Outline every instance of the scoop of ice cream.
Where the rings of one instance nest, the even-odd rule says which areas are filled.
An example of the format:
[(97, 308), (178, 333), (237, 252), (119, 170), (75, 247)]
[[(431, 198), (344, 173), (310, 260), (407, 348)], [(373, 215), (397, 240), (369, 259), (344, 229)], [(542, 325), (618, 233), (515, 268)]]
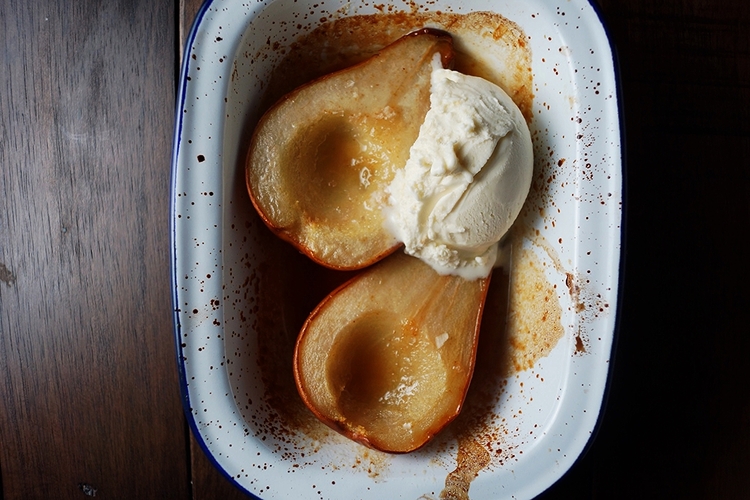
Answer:
[(389, 205), (386, 209), (387, 225), (396, 238), (404, 243), (406, 252), (422, 259), (442, 274), (456, 274), (471, 280), (489, 275), (496, 259), (498, 242), (514, 222), (528, 194), (533, 170), (533, 150), (529, 131), (523, 115), (510, 97), (498, 86), (484, 79), (436, 67), (431, 75), (431, 105), (417, 139), (410, 150), (410, 157), (404, 169), (398, 171), (388, 189)]

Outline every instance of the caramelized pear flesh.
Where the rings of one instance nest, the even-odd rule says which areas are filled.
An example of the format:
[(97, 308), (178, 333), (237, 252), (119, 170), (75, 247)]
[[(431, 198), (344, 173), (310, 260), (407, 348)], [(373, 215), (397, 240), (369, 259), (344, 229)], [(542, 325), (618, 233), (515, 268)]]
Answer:
[(469, 281), (456, 276), (441, 276), (420, 260), (397, 252), (366, 270), (330, 294), (309, 316), (298, 338), (294, 361), (294, 373), (297, 387), (304, 402), (320, 420), (346, 436), (367, 446), (387, 452), (404, 453), (421, 447), (459, 414), (473, 373), (482, 308), (490, 278)]
[(254, 132), (246, 164), (246, 180), (252, 201), (264, 221), (273, 231), (319, 263), (334, 269), (360, 269), (378, 260), (398, 248), (398, 243), (384, 227), (381, 207), (385, 201), (384, 190), (391, 180), (396, 169), (405, 164), (430, 104), (430, 77), (436, 53), (445, 67), (449, 67), (453, 56), (451, 36), (435, 30), (423, 29), (400, 38), (366, 61), (311, 82), (286, 95), (262, 117)]

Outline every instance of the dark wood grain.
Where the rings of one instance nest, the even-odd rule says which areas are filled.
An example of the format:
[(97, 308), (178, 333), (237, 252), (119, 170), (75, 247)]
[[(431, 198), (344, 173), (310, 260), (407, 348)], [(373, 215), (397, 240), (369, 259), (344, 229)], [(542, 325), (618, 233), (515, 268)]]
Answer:
[(175, 8), (171, 2), (38, 1), (3, 2), (0, 13), (3, 76), (0, 88), (0, 193), (0, 259), (3, 281), (0, 285), (0, 430), (3, 499), (83, 498), (85, 493), (102, 498), (188, 498), (186, 431), (179, 398), (170, 311), (168, 216), (169, 169), (174, 110)]
[(183, 57), (186, 46), (186, 41), (192, 27), (196, 20), (196, 16), (203, 4), (203, 0), (179, 0), (178, 22), (179, 44), (179, 55), (180, 61)]
[[(200, 0), (114, 2), (29, 0), (0, 3), (0, 399), (0, 483), (2, 500), (96, 498), (246, 499), (213, 465), (187, 429), (180, 402), (171, 325), (168, 212), (169, 172), (178, 61)], [(541, 499), (624, 498), (741, 499), (750, 491), (750, 385), (746, 370), (750, 343), (746, 315), (750, 274), (745, 248), (750, 232), (750, 35), (750, 3), (740, 0), (598, 0), (619, 56), (624, 107), (628, 187), (625, 274), (620, 332), (607, 408), (597, 435), (586, 455)]]
[(192, 498), (196, 500), (210, 500), (214, 499), (229, 500), (247, 500), (252, 497), (246, 494), (227, 479), (217, 468), (212, 462), (198, 443), (194, 436), (191, 436), (190, 442), (191, 450), (192, 480)]

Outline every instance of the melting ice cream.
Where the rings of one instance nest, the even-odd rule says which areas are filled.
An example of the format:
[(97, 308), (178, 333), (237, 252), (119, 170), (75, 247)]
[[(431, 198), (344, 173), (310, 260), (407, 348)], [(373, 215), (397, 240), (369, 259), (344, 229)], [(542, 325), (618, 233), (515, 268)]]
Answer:
[(454, 274), (473, 279), (488, 276), (494, 266), (500, 240), (514, 222), (528, 194), (533, 170), (533, 150), (529, 130), (523, 115), (509, 96), (498, 86), (484, 79), (437, 67), (431, 74), (431, 103), (417, 139), (410, 150), (410, 157), (404, 169), (398, 171), (388, 189), (390, 205), (386, 209), (387, 225), (394, 236), (405, 244), (405, 251), (425, 261), (441, 274)]

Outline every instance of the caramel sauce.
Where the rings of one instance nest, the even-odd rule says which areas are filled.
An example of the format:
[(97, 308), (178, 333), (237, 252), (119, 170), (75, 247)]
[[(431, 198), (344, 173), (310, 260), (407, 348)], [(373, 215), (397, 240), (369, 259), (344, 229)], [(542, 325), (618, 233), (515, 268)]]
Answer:
[(445, 482), (445, 487), (440, 494), (440, 500), (470, 500), (468, 495), (470, 484), (480, 471), (489, 465), (491, 460), (490, 454), (485, 447), (473, 440), (464, 440), (459, 446), (457, 462), (458, 464), (455, 470), (448, 475)]
[(532, 250), (519, 248), (518, 255), (511, 270), (507, 332), (509, 347), (509, 367), (514, 371), (521, 371), (533, 367), (537, 360), (548, 355), (552, 349), (563, 335), (564, 331), (562, 324), (562, 309), (557, 298), (557, 292), (546, 279), (541, 261)]

